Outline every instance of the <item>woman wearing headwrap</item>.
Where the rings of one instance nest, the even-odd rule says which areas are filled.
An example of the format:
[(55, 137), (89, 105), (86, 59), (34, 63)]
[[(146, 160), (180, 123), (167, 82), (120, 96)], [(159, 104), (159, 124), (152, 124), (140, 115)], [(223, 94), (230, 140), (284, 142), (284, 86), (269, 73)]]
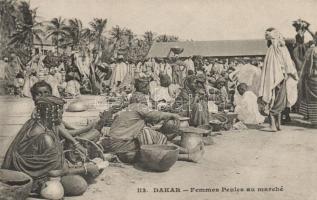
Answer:
[(73, 172), (65, 167), (63, 148), (61, 141), (61, 136), (73, 143), (76, 148), (83, 153), (87, 152), (62, 126), (62, 120), (64, 100), (53, 96), (47, 97), (40, 97), (36, 98), (36, 109), (35, 116), (32, 116), (23, 126), (11, 144), (5, 155), (4, 161), (2, 164), (2, 168), (7, 169), (21, 171), (27, 174), (33, 178), (33, 191), (38, 192), (42, 185), (48, 178), (50, 173), (54, 170), (62, 170), (64, 174)]
[(304, 115), (304, 117), (310, 120), (313, 125), (317, 125), (317, 47), (313, 47), (309, 49), (308, 48), (305, 58), (301, 74), (299, 87), (300, 91), (299, 90), (300, 96), (300, 113)]
[[(272, 131), (281, 130), (281, 112), (285, 109), (287, 105), (288, 95), (292, 95), (291, 90), (287, 90), (286, 86), (286, 82), (289, 78), (293, 80), (297, 80), (297, 72), (294, 64), (291, 58), (282, 35), (278, 31), (273, 28), (269, 28), (271, 29), (267, 29), (265, 36), (268, 43), (268, 48), (264, 62), (264, 64), (261, 75), (259, 95), (263, 103), (267, 105), (268, 109), (268, 114), (270, 118), (270, 122)], [(293, 90), (297, 88), (295, 88), (289, 88)]]

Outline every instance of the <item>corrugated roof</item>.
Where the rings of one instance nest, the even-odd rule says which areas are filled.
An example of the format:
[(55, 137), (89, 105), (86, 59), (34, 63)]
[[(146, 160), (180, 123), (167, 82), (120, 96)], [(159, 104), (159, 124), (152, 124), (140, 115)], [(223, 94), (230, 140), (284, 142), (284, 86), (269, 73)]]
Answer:
[(151, 48), (147, 56), (148, 58), (155, 57), (167, 57), (171, 48), (176, 47), (184, 48), (184, 51), (178, 56), (183, 57), (187, 57), (197, 55), (208, 57), (213, 57), (236, 56), (262, 56), (266, 54), (267, 47), (266, 40), (222, 40), (218, 41), (190, 41), (158, 43), (154, 43)]

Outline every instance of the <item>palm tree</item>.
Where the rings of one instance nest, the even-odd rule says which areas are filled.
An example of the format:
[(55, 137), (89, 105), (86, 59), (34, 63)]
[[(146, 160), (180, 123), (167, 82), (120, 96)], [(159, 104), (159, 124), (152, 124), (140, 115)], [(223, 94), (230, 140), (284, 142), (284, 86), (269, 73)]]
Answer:
[(26, 46), (29, 51), (31, 57), (32, 52), (32, 48), (34, 40), (35, 39), (42, 43), (42, 37), (40, 36), (44, 35), (44, 31), (42, 29), (42, 24), (41, 22), (37, 22), (37, 18), (36, 9), (32, 10), (31, 11), (29, 3), (23, 1), (18, 5), (18, 9), (20, 12), (20, 16), (17, 21), (17, 29), (15, 33), (13, 34), (11, 39), (9, 43), (11, 45), (20, 46)]
[(149, 31), (146, 31), (143, 36), (144, 40), (150, 48), (153, 43), (155, 39), (153, 38), (155, 37), (153, 32)]
[(106, 39), (103, 35), (106, 28), (107, 20), (107, 19), (98, 18), (94, 18), (92, 22), (89, 23), (91, 30), (87, 29), (89, 30), (86, 29), (86, 34), (90, 39), (91, 40), (95, 42), (95, 47), (99, 53), (100, 49), (101, 51), (101, 43)]
[(144, 53), (143, 51), (143, 54), (147, 54), (150, 49), (152, 45), (155, 40), (155, 35), (154, 33), (150, 31), (146, 31), (143, 36), (145, 44), (145, 47), (143, 49), (145, 48), (146, 49)]
[(114, 27), (113, 27), (111, 31), (110, 32), (111, 39), (113, 40), (113, 44), (112, 53), (117, 50), (118, 45), (121, 41), (122, 42), (124, 34), (124, 30), (126, 29), (122, 28), (121, 29), (118, 25)]
[(49, 23), (47, 26), (47, 34), (46, 38), (50, 38), (51, 37), (54, 44), (56, 46), (57, 54), (59, 53), (59, 42), (64, 39), (60, 38), (62, 37), (65, 37), (67, 33), (67, 27), (66, 29), (65, 19), (63, 19), (60, 17), (56, 18), (53, 18)]
[[(87, 38), (90, 42), (94, 42), (95, 43), (94, 47), (97, 55), (98, 55), (99, 55), (102, 45), (102, 43), (104, 43), (106, 39), (103, 34), (105, 30), (107, 22), (107, 19), (98, 18), (94, 18), (92, 22), (89, 23), (91, 29), (87, 29), (89, 28), (83, 30), (83, 37)], [(101, 79), (98, 73), (96, 73), (96, 68), (99, 61), (99, 57), (97, 56), (93, 62), (90, 66), (90, 72), (89, 79), (92, 87), (92, 91), (94, 95), (100, 93), (101, 88), (100, 87), (100, 83)]]
[(16, 28), (16, 21), (15, 23), (16, 16), (15, 18), (16, 10), (15, 6), (16, 4), (16, 0), (2, 0), (4, 1), (0, 1), (0, 54), (2, 54), (2, 52), (6, 47), (9, 40), (9, 38)]
[(131, 48), (132, 47), (135, 36), (135, 34), (129, 29), (125, 29), (124, 31), (124, 35), (126, 36), (128, 48)]
[(84, 51), (87, 47), (87, 38), (85, 34), (86, 29), (83, 29), (82, 21), (76, 18), (74, 19), (72, 19), (68, 20), (68, 26), (65, 27), (65, 34), (66, 32), (65, 38), (62, 42), (64, 46), (71, 45), (72, 49), (78, 49), (82, 51)]

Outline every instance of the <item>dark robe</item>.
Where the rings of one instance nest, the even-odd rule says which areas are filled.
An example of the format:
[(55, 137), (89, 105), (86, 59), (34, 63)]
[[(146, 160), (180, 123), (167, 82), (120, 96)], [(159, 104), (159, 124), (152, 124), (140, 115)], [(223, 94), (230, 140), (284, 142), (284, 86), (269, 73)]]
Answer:
[[(42, 132), (37, 134), (33, 134), (32, 130), (39, 125), (36, 119), (29, 119), (23, 126), (11, 144), (9, 148), (6, 153), (2, 167), (3, 169), (7, 169), (19, 171), (23, 172), (29, 175), (34, 179), (34, 183), (33, 187), (38, 187), (34, 185), (36, 185), (38, 180), (42, 179), (47, 177), (49, 171), (58, 169), (62, 169), (64, 160), (63, 153), (63, 148), (60, 141), (57, 131), (47, 130), (43, 128)], [(55, 144), (48, 146), (45, 141), (45, 137), (50, 137)]]
[(313, 47), (315, 48), (310, 48), (307, 52), (303, 66), (299, 85), (300, 91), (300, 113), (309, 118), (309, 119), (313, 124), (317, 124), (317, 47)]

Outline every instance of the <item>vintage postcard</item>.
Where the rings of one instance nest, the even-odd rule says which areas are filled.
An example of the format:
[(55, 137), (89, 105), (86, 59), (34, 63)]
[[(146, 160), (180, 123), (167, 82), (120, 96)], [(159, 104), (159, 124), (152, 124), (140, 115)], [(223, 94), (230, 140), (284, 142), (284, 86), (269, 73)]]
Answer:
[(0, 200), (103, 200), (107, 199), (120, 200), (214, 200), (317, 200), (317, 160), (315, 154), (317, 150), (317, 0), (307, 0), (135, 0), (0, 0)]

